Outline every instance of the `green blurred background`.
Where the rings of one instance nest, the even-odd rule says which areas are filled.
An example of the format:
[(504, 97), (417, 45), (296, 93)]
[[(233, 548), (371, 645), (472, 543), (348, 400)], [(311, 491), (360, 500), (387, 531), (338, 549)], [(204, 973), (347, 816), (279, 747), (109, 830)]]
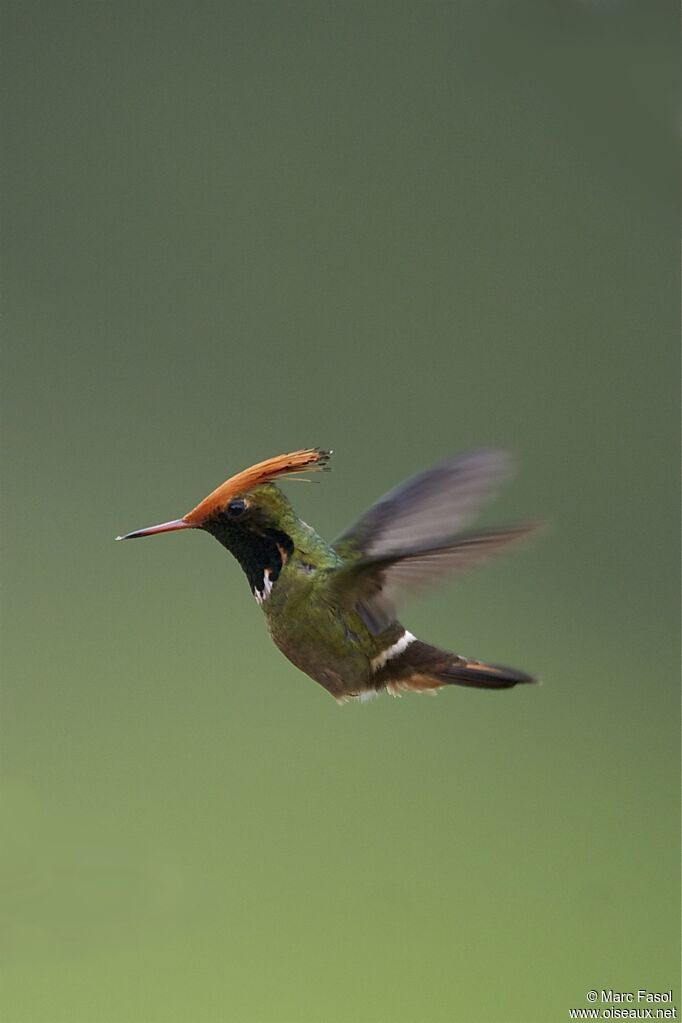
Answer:
[[(168, 2), (10, 2), (5, 4), (4, 422), (3, 777), (5, 795), (3, 1019), (10, 1023), (536, 1023), (565, 1019), (593, 987), (679, 989), (677, 566), (677, 177), (676, 26), (673, 5), (653, 2)], [(273, 453), (314, 444), (335, 448), (334, 473), (317, 486), (288, 488), (303, 516), (330, 538), (395, 482), (447, 454), (492, 443), (517, 451), (521, 474), (485, 521), (544, 518), (552, 529), (521, 553), (416, 602), (403, 618), (424, 639), (540, 673), (544, 687), (491, 694), (463, 690), (341, 708), (273, 649), (238, 567), (209, 539), (193, 533), (116, 546), (115, 534), (179, 515), (232, 472)]]

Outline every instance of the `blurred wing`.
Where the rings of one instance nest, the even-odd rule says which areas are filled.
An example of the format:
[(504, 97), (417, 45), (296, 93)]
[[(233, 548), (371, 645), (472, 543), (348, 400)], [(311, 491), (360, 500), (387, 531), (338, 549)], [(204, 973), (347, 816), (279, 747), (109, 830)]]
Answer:
[(350, 596), (355, 608), (371, 633), (377, 635), (395, 621), (398, 607), (406, 597), (449, 576), (456, 575), (465, 570), (482, 564), (499, 551), (526, 537), (536, 526), (527, 524), (509, 528), (464, 536), (448, 546), (415, 552), (395, 559), (364, 559), (340, 571), (338, 581)]
[(492, 498), (499, 488), (512, 474), (511, 458), (506, 452), (495, 450), (480, 450), (446, 460), (405, 482), (384, 496), (335, 541), (334, 546), (342, 556), (359, 553), (362, 557), (374, 559), (421, 550), (443, 547), (474, 518), (481, 506)]

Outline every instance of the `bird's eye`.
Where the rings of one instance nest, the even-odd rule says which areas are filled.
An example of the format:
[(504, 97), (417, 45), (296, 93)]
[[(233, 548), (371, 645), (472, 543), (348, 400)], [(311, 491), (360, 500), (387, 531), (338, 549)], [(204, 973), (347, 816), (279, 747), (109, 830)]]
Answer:
[(247, 506), (245, 501), (238, 497), (237, 499), (231, 500), (227, 506), (226, 510), (228, 515), (233, 518), (237, 518), (243, 514)]

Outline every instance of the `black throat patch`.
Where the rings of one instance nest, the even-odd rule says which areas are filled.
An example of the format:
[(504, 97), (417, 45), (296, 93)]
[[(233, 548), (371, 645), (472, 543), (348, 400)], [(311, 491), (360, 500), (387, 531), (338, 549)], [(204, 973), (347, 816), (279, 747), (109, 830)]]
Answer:
[(256, 522), (241, 523), (231, 521), (221, 516), (210, 520), (203, 527), (232, 553), (239, 562), (247, 578), (251, 590), (262, 603), (270, 588), (275, 583), (286, 560), (294, 550), (294, 544), (290, 536), (284, 532), (273, 528), (259, 528)]

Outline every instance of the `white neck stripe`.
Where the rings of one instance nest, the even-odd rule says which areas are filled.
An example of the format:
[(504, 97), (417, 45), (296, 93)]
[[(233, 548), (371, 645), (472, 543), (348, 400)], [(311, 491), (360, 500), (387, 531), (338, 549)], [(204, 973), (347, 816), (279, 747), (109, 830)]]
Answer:
[(254, 596), (258, 604), (262, 606), (265, 601), (269, 596), (272, 589), (273, 583), (270, 577), (270, 570), (265, 568), (264, 575), (264, 584), (262, 592), (255, 588), (254, 589)]

